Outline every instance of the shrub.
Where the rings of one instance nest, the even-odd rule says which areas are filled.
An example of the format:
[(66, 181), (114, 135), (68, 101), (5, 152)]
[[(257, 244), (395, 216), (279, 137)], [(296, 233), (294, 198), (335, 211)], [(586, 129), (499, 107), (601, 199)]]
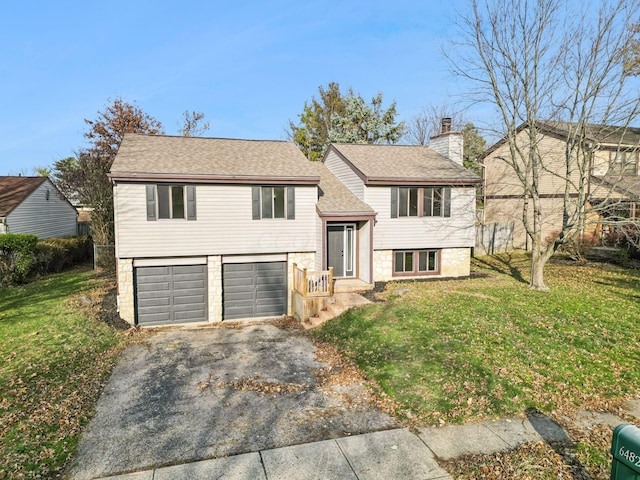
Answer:
[[(580, 237), (575, 237), (563, 243), (558, 247), (557, 252), (558, 254), (563, 255), (577, 261), (584, 260), (592, 248), (599, 245), (600, 241), (599, 236), (592, 234), (594, 235), (584, 235)], [(547, 243), (552, 242), (559, 236), (559, 232), (555, 232), (546, 238)]]
[(89, 237), (69, 237), (65, 238), (53, 238), (41, 240), (36, 247), (36, 269), (38, 274), (44, 274), (50, 272), (59, 272), (66, 268), (86, 261), (90, 258), (92, 242)]
[(33, 270), (35, 263), (35, 249), (38, 241), (37, 236), (28, 234), (5, 234), (0, 236), (0, 286), (11, 284), (16, 284), (25, 283)]
[(35, 235), (15, 234), (0, 235), (0, 286), (25, 283), (33, 276), (37, 274), (41, 275), (51, 272), (59, 272), (65, 268), (87, 261), (91, 257), (92, 243), (90, 237), (75, 237), (43, 239), (39, 241)]

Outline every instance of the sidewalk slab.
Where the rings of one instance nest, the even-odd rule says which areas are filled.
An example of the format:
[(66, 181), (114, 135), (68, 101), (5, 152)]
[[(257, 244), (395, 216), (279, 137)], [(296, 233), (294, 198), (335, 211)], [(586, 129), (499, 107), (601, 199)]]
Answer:
[(489, 421), (484, 423), (485, 426), (508, 444), (510, 448), (515, 448), (525, 443), (536, 442), (543, 440), (528, 419), (501, 419), (499, 420)]
[(624, 406), (628, 413), (633, 416), (640, 419), (640, 400), (632, 400), (627, 402)]
[(268, 480), (315, 480), (319, 479), (328, 480), (347, 480), (351, 479), (358, 480), (347, 460), (342, 453), (335, 440), (328, 440), (318, 442), (262, 451), (261, 455)]
[(339, 438), (336, 442), (348, 460), (359, 480), (388, 480), (417, 479), (426, 480), (451, 478), (446, 471), (439, 467), (433, 456), (432, 452), (414, 435), (406, 429), (394, 429), (355, 436)]
[(208, 480), (214, 478), (222, 478), (230, 480), (246, 480), (244, 479), (266, 480), (259, 453), (255, 452), (229, 457), (209, 460), (156, 469), (153, 480)]
[(468, 424), (470, 425), (453, 426), (438, 428), (418, 428), (419, 436), (422, 440), (433, 452), (437, 457), (446, 460), (453, 459), (463, 455), (472, 454), (488, 454), (509, 449), (510, 445), (493, 432), (483, 424)]
[(582, 410), (577, 413), (576, 419), (576, 423), (583, 428), (590, 429), (598, 424), (605, 424), (613, 428), (614, 428), (621, 424), (626, 423), (625, 421), (616, 415), (606, 412), (597, 412)]

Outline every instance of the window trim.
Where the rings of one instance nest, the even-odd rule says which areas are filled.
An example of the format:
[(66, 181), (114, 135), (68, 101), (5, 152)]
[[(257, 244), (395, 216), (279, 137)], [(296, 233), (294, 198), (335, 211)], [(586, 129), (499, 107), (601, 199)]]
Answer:
[[(638, 172), (639, 155), (637, 150), (632, 150), (621, 149), (617, 150), (613, 150), (609, 151), (609, 169), (608, 174), (614, 175), (631, 176), (636, 176)], [(615, 161), (620, 157), (621, 157), (621, 161)], [(632, 171), (629, 171), (629, 167), (632, 167)], [(628, 161), (631, 157), (632, 161)]]
[[(439, 275), (441, 271), (441, 249), (401, 249), (397, 250), (393, 250), (392, 263), (392, 275), (395, 277), (400, 277), (430, 276)], [(413, 271), (401, 271), (403, 272), (396, 271), (396, 256), (399, 252), (404, 254), (411, 253), (413, 256), (412, 262), (413, 262)], [(428, 256), (432, 252), (435, 253), (436, 270), (419, 271), (419, 256), (421, 252), (426, 252)], [(427, 264), (428, 262), (428, 257), (427, 258)]]

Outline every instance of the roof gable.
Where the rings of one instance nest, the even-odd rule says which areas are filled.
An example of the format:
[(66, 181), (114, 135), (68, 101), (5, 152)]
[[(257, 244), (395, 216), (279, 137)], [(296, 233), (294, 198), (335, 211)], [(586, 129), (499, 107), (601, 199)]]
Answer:
[(10, 213), (44, 182), (47, 181), (47, 177), (33, 177), (11, 176), (0, 176), (0, 217), (5, 217)]
[(323, 215), (375, 215), (375, 211), (366, 203), (361, 200), (354, 194), (323, 164), (319, 162), (311, 162), (311, 164), (317, 171), (320, 177), (319, 195), (317, 206), (318, 211)]
[[(584, 129), (585, 140), (598, 144), (613, 146), (628, 147), (640, 147), (640, 128), (624, 126), (585, 124)], [(571, 129), (578, 124), (567, 122), (546, 121), (538, 120), (536, 124), (538, 131), (543, 134), (553, 136), (561, 140), (566, 141)], [(480, 161), (506, 143), (506, 137), (503, 137), (479, 156)], [(526, 122), (517, 127), (516, 134), (528, 128), (530, 123)]]
[(191, 137), (179, 137), (133, 134), (126, 134), (112, 166), (110, 175), (112, 179), (141, 180), (176, 180), (196, 182), (256, 183), (267, 181), (286, 183), (304, 183), (317, 184), (320, 178), (309, 166), (306, 158), (293, 142)]
[(363, 180), (366, 185), (415, 184), (448, 184), (455, 185), (476, 184), (481, 182), (480, 177), (456, 163), (448, 159), (429, 148), (424, 146), (353, 144), (332, 144), (329, 148), (336, 152)]

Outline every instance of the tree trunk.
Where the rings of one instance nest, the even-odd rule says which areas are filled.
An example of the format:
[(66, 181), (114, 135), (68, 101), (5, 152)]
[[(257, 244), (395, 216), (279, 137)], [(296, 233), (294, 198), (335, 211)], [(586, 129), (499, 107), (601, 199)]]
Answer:
[(542, 247), (539, 243), (534, 240), (533, 242), (532, 255), (532, 259), (530, 275), (530, 288), (532, 289), (544, 291), (549, 290), (544, 281), (544, 268), (546, 264), (551, 257), (554, 251), (553, 244), (547, 245), (546, 247)]

